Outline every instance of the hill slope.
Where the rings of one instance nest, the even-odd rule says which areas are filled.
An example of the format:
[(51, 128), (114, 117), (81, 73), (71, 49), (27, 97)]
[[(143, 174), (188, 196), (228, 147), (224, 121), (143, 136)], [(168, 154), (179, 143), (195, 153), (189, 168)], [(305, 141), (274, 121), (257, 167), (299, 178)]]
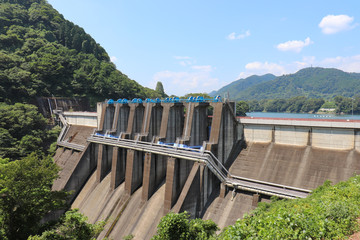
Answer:
[(236, 97), (239, 92), (243, 91), (252, 86), (260, 83), (265, 82), (272, 80), (276, 78), (276, 76), (272, 74), (268, 74), (260, 76), (254, 75), (253, 75), (244, 79), (240, 79), (233, 82), (223, 87), (217, 91), (214, 91), (209, 94), (213, 97), (218, 95), (222, 96), (225, 94), (229, 93), (229, 94), (231, 98)]
[(329, 68), (305, 68), (293, 74), (285, 75), (276, 78), (272, 80), (260, 83), (249, 87), (236, 93), (235, 95), (230, 95), (237, 100), (267, 99), (284, 98), (291, 98), (297, 96), (304, 96), (314, 98), (330, 98), (339, 95), (351, 97), (360, 93), (360, 74), (354, 73), (348, 73), (337, 69)]
[(0, 101), (11, 102), (26, 102), (40, 96), (57, 96), (68, 97), (77, 96), (90, 98), (92, 103), (107, 98), (127, 97), (128, 98), (149, 96), (153, 97), (157, 95), (155, 91), (141, 86), (116, 69), (115, 65), (111, 62), (107, 53), (97, 42), (80, 27), (65, 19), (44, 0), (0, 0)]

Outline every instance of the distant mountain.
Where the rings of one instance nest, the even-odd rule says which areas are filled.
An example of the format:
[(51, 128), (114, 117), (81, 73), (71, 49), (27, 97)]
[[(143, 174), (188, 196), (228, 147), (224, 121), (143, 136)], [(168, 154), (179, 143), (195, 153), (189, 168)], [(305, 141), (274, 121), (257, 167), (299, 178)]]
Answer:
[(213, 97), (218, 95), (223, 96), (228, 94), (229, 93), (230, 98), (235, 98), (238, 94), (238, 93), (243, 91), (247, 89), (252, 86), (265, 82), (270, 81), (276, 78), (276, 76), (272, 74), (261, 75), (263, 76), (254, 75), (250, 76), (244, 79), (240, 79), (233, 82), (223, 87), (217, 91), (212, 92), (208, 94)]
[[(293, 74), (284, 75), (271, 80), (255, 84), (234, 94), (230, 95), (231, 98), (235, 100), (269, 99), (282, 98), (290, 98), (298, 96), (304, 96), (312, 98), (331, 98), (338, 95), (349, 97), (360, 94), (360, 74), (356, 73), (349, 73), (333, 68), (318, 68), (305, 68)], [(229, 88), (234, 82), (222, 88)]]

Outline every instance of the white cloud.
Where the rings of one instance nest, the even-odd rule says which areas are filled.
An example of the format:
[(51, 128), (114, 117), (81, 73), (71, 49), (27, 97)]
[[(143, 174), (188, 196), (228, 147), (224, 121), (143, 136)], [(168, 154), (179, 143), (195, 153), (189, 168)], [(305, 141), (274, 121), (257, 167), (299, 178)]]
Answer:
[(309, 45), (313, 43), (309, 37), (308, 36), (305, 40), (305, 41), (298, 40), (288, 41), (284, 43), (281, 43), (277, 45), (277, 49), (281, 51), (293, 51), (299, 53), (304, 47)]
[(162, 71), (155, 74), (153, 78), (153, 82), (161, 81), (163, 84), (167, 94), (171, 95), (172, 94), (182, 96), (188, 93), (198, 93), (209, 92), (215, 89), (217, 89), (220, 84), (218, 79), (211, 76), (211, 72), (213, 69), (213, 67), (209, 65), (205, 65), (203, 66), (192, 66), (190, 71), (174, 72), (176, 71)]
[(285, 74), (294, 73), (301, 69), (313, 66), (313, 67), (336, 68), (342, 70), (346, 72), (360, 72), (360, 55), (356, 55), (352, 56), (340, 56), (318, 60), (313, 56), (307, 56), (302, 58), (302, 60), (288, 63), (284, 63), (258, 62), (252, 62), (245, 65), (245, 71), (239, 74), (238, 78), (245, 78), (252, 75), (263, 75), (269, 73), (279, 76)]
[(178, 63), (182, 66), (187, 67), (185, 66), (193, 65), (195, 63), (195, 59), (194, 61), (191, 57), (185, 56), (174, 56), (173, 58), (180, 61)]
[(214, 69), (209, 65), (204, 65), (202, 66), (192, 66), (191, 68), (195, 70), (198, 70), (208, 72), (212, 71)]
[(318, 26), (321, 28), (323, 33), (326, 34), (334, 34), (339, 32), (348, 30), (352, 29), (357, 26), (356, 25), (351, 23), (354, 21), (354, 18), (347, 15), (326, 15), (321, 21)]
[(253, 62), (246, 64), (245, 68), (250, 72), (253, 72), (259, 74), (273, 73), (275, 75), (281, 75), (286, 73), (284, 66), (278, 65), (280, 64), (266, 62), (262, 63), (263, 62)]
[(191, 59), (191, 57), (185, 56), (174, 56), (174, 58), (178, 60), (182, 60)]
[(114, 63), (118, 60), (117, 57), (113, 56), (111, 56), (110, 59), (110, 61)]
[(347, 72), (359, 72), (360, 70), (360, 55), (356, 55), (352, 56), (346, 56), (348, 57), (339, 56), (331, 58), (327, 58), (323, 60), (318, 64), (325, 67), (333, 68), (337, 68)]
[(229, 34), (227, 37), (228, 40), (232, 40), (243, 39), (250, 36), (251, 34), (249, 30), (248, 29), (245, 33), (236, 35), (236, 33), (234, 32)]

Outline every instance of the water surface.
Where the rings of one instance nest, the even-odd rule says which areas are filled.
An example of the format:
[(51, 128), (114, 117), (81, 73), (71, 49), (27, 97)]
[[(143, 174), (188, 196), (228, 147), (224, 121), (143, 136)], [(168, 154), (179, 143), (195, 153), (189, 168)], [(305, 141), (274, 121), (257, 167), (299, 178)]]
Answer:
[(360, 120), (360, 115), (345, 115), (325, 114), (319, 114), (299, 113), (285, 113), (265, 112), (249, 112), (245, 114), (249, 117), (256, 117), (277, 118), (293, 118), (322, 119), (343, 119), (356, 120)]

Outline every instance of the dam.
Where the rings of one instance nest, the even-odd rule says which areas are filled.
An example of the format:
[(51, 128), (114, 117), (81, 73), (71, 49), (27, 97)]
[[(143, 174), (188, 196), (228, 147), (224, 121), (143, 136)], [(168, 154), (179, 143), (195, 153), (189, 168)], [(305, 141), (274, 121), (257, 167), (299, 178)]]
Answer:
[(215, 98), (209, 100), (194, 98), (185, 100), (174, 99), (158, 100), (145, 100), (135, 99), (131, 102), (123, 99), (98, 103), (96, 113), (78, 112), (65, 112), (58, 114), (63, 128), (58, 140), (58, 147), (54, 160), (62, 168), (58, 179), (54, 182), (53, 189), (72, 191), (71, 208), (79, 208), (82, 213), (86, 215), (91, 223), (101, 220), (107, 221), (104, 231), (100, 234), (99, 239), (106, 237), (120, 239), (132, 233), (136, 239), (149, 239), (155, 234), (157, 224), (166, 213), (188, 211), (193, 218), (212, 219), (221, 228), (228, 226), (257, 206), (258, 202), (269, 201), (271, 197), (288, 198), (306, 197), (315, 188), (328, 179), (335, 183), (346, 179), (360, 172), (360, 121), (350, 120), (277, 119), (238, 117), (234, 115), (234, 103)]

